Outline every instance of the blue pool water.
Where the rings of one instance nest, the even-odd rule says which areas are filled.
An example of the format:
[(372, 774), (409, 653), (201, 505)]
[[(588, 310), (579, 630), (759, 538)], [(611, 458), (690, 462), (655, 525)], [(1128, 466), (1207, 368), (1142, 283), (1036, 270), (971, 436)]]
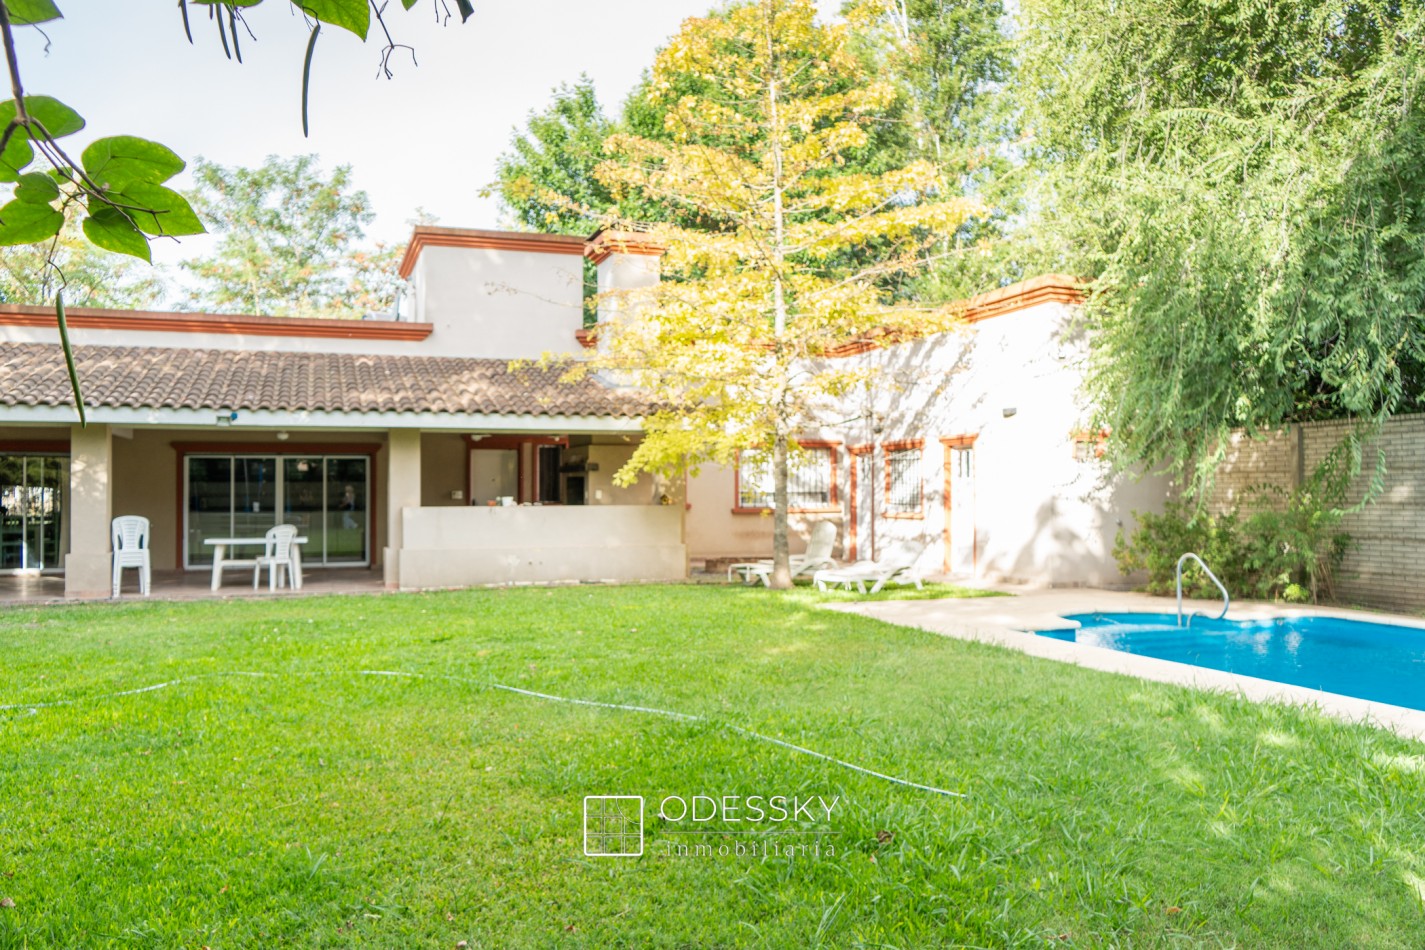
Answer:
[(1189, 628), (1178, 628), (1175, 614), (1122, 613), (1069, 615), (1066, 619), (1080, 623), (1080, 628), (1038, 631), (1043, 636), (1240, 674), (1425, 711), (1425, 629), (1320, 617), (1288, 618), (1265, 621), (1211, 620), (1195, 616)]

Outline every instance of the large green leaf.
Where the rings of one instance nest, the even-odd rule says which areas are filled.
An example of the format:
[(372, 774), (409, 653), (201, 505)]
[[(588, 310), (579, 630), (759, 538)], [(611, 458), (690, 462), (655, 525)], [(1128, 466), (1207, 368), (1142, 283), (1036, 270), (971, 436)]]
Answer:
[(97, 140), (84, 149), (80, 160), (88, 175), (97, 182), (119, 190), (132, 183), (162, 184), (184, 169), (185, 163), (176, 153), (161, 144), (133, 136), (114, 136)]
[(82, 222), (83, 232), (92, 243), (104, 249), (141, 258), (146, 261), (152, 261), (149, 240), (121, 213), (109, 207), (101, 207)]
[(5, 4), (10, 16), (11, 22), (17, 25), (28, 25), (41, 23), (60, 18), (62, 14), (52, 0), (5, 0)]
[[(58, 138), (72, 134), (84, 128), (86, 122), (77, 112), (53, 97), (36, 95), (25, 97), (26, 110), (31, 118), (40, 122), (52, 137)], [(0, 103), (0, 129), (15, 118), (17, 114), (16, 102), (12, 99)]]
[(18, 200), (14, 200), (0, 208), (0, 246), (8, 246), (43, 242), (55, 236), (63, 226), (64, 216), (48, 204), (36, 204)]
[(369, 29), (370, 21), (370, 8), (368, 0), (293, 0), (294, 5), (321, 22), (347, 29), (365, 40)]
[(18, 181), (22, 170), (34, 159), (34, 152), (27, 135), (23, 129), (17, 129), (0, 155), (0, 181), (7, 182)]
[(59, 197), (60, 191), (56, 181), (48, 175), (38, 172), (32, 172), (19, 176), (19, 182), (14, 193), (14, 197), (19, 200), (37, 204), (48, 204)]
[(136, 182), (126, 186), (121, 192), (113, 193), (109, 196), (115, 203), (120, 204), (142, 232), (152, 235), (180, 236), (205, 233), (205, 228), (185, 198), (177, 192), (162, 185)]

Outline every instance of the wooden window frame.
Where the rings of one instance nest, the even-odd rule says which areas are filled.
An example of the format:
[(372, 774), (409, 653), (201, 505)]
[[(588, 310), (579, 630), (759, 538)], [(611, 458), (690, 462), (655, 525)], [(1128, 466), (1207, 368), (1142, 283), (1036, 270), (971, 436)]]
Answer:
[[(824, 506), (800, 507), (789, 507), (788, 514), (839, 514), (841, 510), (839, 498), (838, 473), (841, 440), (799, 440), (795, 442), (801, 449), (826, 449), (830, 468), (829, 477), (829, 503)], [(735, 515), (762, 515), (773, 510), (772, 506), (742, 506), (741, 501), (741, 453), (739, 452), (734, 465), (734, 504), (730, 512)]]
[[(1097, 430), (1081, 429), (1073, 430), (1071, 434), (1071, 456), (1075, 462), (1081, 463), (1100, 459), (1104, 457), (1107, 451), (1106, 444), (1112, 431), (1107, 427), (1103, 427)], [(1091, 451), (1081, 457), (1079, 453), (1080, 446), (1091, 446)]]
[(69, 456), (71, 452), (70, 442), (65, 440), (0, 440), (0, 454), (13, 455), (59, 456)]
[(925, 516), (925, 481), (923, 469), (919, 474), (919, 509), (915, 511), (892, 511), (889, 505), (892, 492), (891, 453), (914, 450), (920, 453), (920, 461), (923, 468), (924, 456), (924, 439), (902, 439), (882, 443), (884, 479), (884, 493), (882, 507), (882, 516), (889, 519), (916, 520), (923, 520)]
[[(873, 456), (875, 448), (874, 442), (847, 446), (849, 487), (848, 492), (848, 520), (845, 553), (846, 561), (856, 561), (859, 549), (858, 527), (859, 517), (859, 477), (860, 459), (864, 456)], [(870, 514), (874, 519), (874, 510)]]

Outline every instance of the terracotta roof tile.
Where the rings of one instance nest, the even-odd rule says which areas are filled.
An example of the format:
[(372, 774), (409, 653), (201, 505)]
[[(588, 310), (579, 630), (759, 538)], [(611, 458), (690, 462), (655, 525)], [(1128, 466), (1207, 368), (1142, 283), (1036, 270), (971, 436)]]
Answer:
[[(396, 412), (437, 412), (487, 414), (571, 415), (634, 418), (649, 411), (649, 402), (635, 393), (614, 389), (591, 375), (575, 382), (561, 382), (562, 369), (530, 367), (511, 372), (507, 360), (416, 356), (131, 347), (78, 346), (74, 353), (86, 404), (92, 407), (269, 411)], [(0, 343), (0, 406), (53, 406), (71, 403), (70, 386), (60, 347), (54, 344)]]

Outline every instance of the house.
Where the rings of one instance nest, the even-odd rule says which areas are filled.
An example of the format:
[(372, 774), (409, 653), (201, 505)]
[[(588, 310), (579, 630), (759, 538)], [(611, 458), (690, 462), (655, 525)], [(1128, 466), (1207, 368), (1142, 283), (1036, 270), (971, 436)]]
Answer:
[[(299, 525), (308, 569), (341, 566), (377, 568), (386, 587), (406, 589), (488, 583), (570, 580), (665, 580), (685, 577), (691, 565), (770, 552), (769, 487), (754, 458), (674, 480), (646, 475), (627, 488), (612, 481), (639, 441), (646, 397), (593, 376), (567, 382), (560, 368), (510, 362), (578, 351), (584, 342), (583, 258), (595, 261), (601, 290), (635, 289), (658, 279), (658, 249), (623, 236), (572, 237), (423, 226), (416, 229), (400, 271), (412, 284), (410, 319), (349, 321), (73, 309), (68, 316), (90, 424), (78, 426), (50, 310), (0, 304), (0, 571), (63, 572), (67, 597), (108, 596), (109, 522), (114, 513), (149, 517), (155, 570), (210, 571), (213, 538), (254, 536), (278, 522)], [(1097, 459), (1094, 438), (1074, 434), (1078, 421), (1074, 282), (1046, 276), (967, 301), (962, 329), (883, 347), (853, 345), (837, 358), (870, 362), (883, 382), (801, 441), (807, 451), (795, 477), (797, 529), (825, 517), (840, 522), (843, 556), (868, 558), (891, 539), (918, 538), (927, 544), (927, 571), (1046, 583), (1116, 583), (1111, 543), (1134, 509), (1157, 508), (1165, 486), (1111, 478)]]
[[(1116, 476), (1101, 459), (1104, 434), (1082, 431), (1088, 410), (1079, 393), (1086, 347), (1074, 316), (1082, 296), (1078, 280), (1049, 274), (977, 296), (961, 304), (959, 326), (955, 330), (883, 346), (864, 341), (843, 347), (837, 357), (869, 367), (877, 383), (857, 399), (832, 409), (825, 427), (800, 440), (809, 463), (795, 477), (794, 523), (804, 537), (809, 522), (823, 518), (840, 520), (843, 558), (869, 558), (899, 542), (925, 545), (922, 570), (965, 578), (1044, 585), (1126, 586), (1111, 553), (1118, 531), (1133, 532), (1135, 511), (1159, 511), (1170, 490), (1166, 479)], [(770, 519), (757, 517), (770, 489), (759, 472), (714, 470), (688, 482), (690, 549), (694, 557), (770, 549)], [(737, 499), (728, 515), (725, 498)]]

